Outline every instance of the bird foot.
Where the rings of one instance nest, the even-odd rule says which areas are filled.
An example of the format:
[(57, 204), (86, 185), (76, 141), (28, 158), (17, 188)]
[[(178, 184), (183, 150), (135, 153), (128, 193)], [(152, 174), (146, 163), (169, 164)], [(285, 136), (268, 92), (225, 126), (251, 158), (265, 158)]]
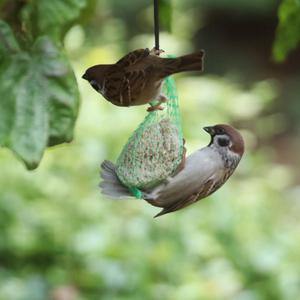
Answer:
[(150, 55), (154, 55), (159, 56), (160, 54), (165, 52), (165, 51), (161, 49), (156, 49), (155, 47), (150, 51)]
[(162, 95), (160, 95), (158, 100), (159, 100), (160, 103), (165, 103), (169, 100), (168, 99), (166, 96)]
[(152, 106), (151, 106), (147, 108), (147, 112), (152, 112), (158, 110), (163, 110), (164, 108), (160, 106), (160, 102), (159, 104)]
[(167, 97), (163, 95), (159, 95), (158, 100), (157, 98), (158, 102), (156, 105), (151, 106), (146, 110), (149, 112), (157, 110), (163, 110), (164, 108), (160, 106), (162, 103), (166, 103), (168, 100), (168, 98)]

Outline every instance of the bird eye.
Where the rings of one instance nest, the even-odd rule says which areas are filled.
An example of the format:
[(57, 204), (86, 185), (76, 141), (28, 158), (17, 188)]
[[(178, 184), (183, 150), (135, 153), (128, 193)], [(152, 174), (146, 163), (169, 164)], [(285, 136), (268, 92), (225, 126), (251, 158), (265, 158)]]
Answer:
[(219, 138), (218, 141), (218, 145), (222, 147), (225, 147), (229, 145), (229, 139), (225, 138)]

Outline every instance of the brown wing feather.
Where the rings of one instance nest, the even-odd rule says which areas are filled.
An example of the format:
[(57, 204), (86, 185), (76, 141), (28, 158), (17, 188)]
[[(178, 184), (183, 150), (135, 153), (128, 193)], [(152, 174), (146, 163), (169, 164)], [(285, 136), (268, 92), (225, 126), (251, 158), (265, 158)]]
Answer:
[(150, 52), (148, 48), (144, 49), (140, 49), (133, 51), (129, 53), (119, 60), (116, 64), (117, 65), (122, 68), (125, 68), (129, 66), (133, 65), (142, 60), (146, 57), (149, 56)]
[(105, 88), (105, 98), (114, 104), (118, 106), (129, 106), (135, 103), (135, 102), (140, 96), (144, 89), (148, 79), (152, 77), (153, 70), (153, 66), (145, 64), (141, 69), (138, 64), (150, 54), (149, 49), (140, 49), (134, 51), (130, 53), (125, 56), (114, 65), (107, 70), (107, 77), (110, 78), (106, 81)]
[(134, 70), (126, 72), (119, 71), (112, 74), (110, 79), (114, 79), (108, 81), (106, 87), (105, 85), (106, 91), (106, 96), (108, 100), (116, 105), (121, 106), (129, 106), (134, 103), (137, 97), (139, 97), (145, 87), (148, 71), (147, 69), (142, 69), (138, 70)]
[(159, 213), (154, 217), (156, 217), (161, 216), (168, 213), (176, 211), (194, 203), (212, 193), (214, 189), (214, 181), (211, 179), (205, 183), (200, 191), (189, 196), (189, 197), (179, 201), (165, 208)]

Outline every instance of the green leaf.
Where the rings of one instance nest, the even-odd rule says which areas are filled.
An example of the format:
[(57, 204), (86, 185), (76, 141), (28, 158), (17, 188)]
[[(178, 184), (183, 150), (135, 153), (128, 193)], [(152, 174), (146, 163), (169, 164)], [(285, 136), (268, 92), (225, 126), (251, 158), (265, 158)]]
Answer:
[[(1, 40), (0, 47), (0, 52), (2, 59), (3, 59), (6, 54), (20, 51), (20, 49), (17, 41), (16, 41), (10, 28), (5, 22), (1, 22), (0, 20), (0, 42)], [(1, 60), (0, 62), (1, 64)]]
[(65, 1), (57, 0), (34, 0), (29, 2), (23, 12), (23, 19), (27, 25), (26, 26), (32, 30), (29, 30), (33, 33), (33, 37), (36, 37), (40, 35), (47, 35), (51, 37), (55, 40), (60, 40), (68, 29), (72, 26), (75, 20), (79, 17), (81, 13), (83, 8), (87, 5), (87, 0), (63, 0)]
[(278, 11), (279, 19), (279, 24), (277, 30), (276, 38), (273, 47), (273, 56), (276, 61), (281, 62), (285, 60), (290, 51), (297, 47), (299, 43), (300, 39), (300, 0), (284, 0), (281, 4)]
[(76, 80), (66, 58), (60, 49), (58, 49), (48, 37), (39, 37), (28, 52), (20, 48), (9, 26), (0, 20), (0, 38), (1, 42), (0, 53), (1, 58), (0, 65), (0, 145), (12, 149), (25, 163), (30, 170), (37, 167), (47, 145), (53, 145), (58, 143), (71, 141), (73, 136), (73, 129), (78, 110), (79, 97)]

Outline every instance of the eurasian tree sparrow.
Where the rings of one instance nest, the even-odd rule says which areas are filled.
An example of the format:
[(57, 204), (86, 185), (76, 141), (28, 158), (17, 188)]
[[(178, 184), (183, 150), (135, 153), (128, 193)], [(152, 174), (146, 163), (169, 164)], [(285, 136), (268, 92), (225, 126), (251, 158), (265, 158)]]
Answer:
[(151, 50), (147, 49), (139, 49), (131, 52), (114, 64), (102, 65), (96, 65), (88, 68), (82, 78), (86, 79), (96, 91), (103, 95), (103, 97), (115, 105), (120, 106), (133, 106), (146, 104), (153, 100), (159, 100), (158, 104), (148, 108), (148, 111), (162, 109), (160, 104), (168, 100), (161, 92), (162, 83), (164, 78), (173, 74), (186, 71), (202, 71), (203, 67), (204, 50), (201, 50), (195, 53), (175, 58), (163, 58), (159, 57), (160, 50)]
[[(174, 176), (168, 178), (162, 183), (150, 190), (144, 190), (142, 198), (152, 205), (164, 208), (156, 217), (168, 213), (184, 208), (210, 195), (222, 186), (233, 173), (239, 163), (244, 151), (244, 142), (240, 133), (230, 125), (221, 124), (203, 128), (210, 134), (211, 138), (209, 145), (195, 152), (187, 157), (184, 168)], [(114, 164), (109, 161), (104, 161), (101, 166), (102, 168), (102, 184), (101, 182), (102, 193), (112, 198), (122, 198), (131, 196), (129, 190), (121, 183), (116, 174)]]

